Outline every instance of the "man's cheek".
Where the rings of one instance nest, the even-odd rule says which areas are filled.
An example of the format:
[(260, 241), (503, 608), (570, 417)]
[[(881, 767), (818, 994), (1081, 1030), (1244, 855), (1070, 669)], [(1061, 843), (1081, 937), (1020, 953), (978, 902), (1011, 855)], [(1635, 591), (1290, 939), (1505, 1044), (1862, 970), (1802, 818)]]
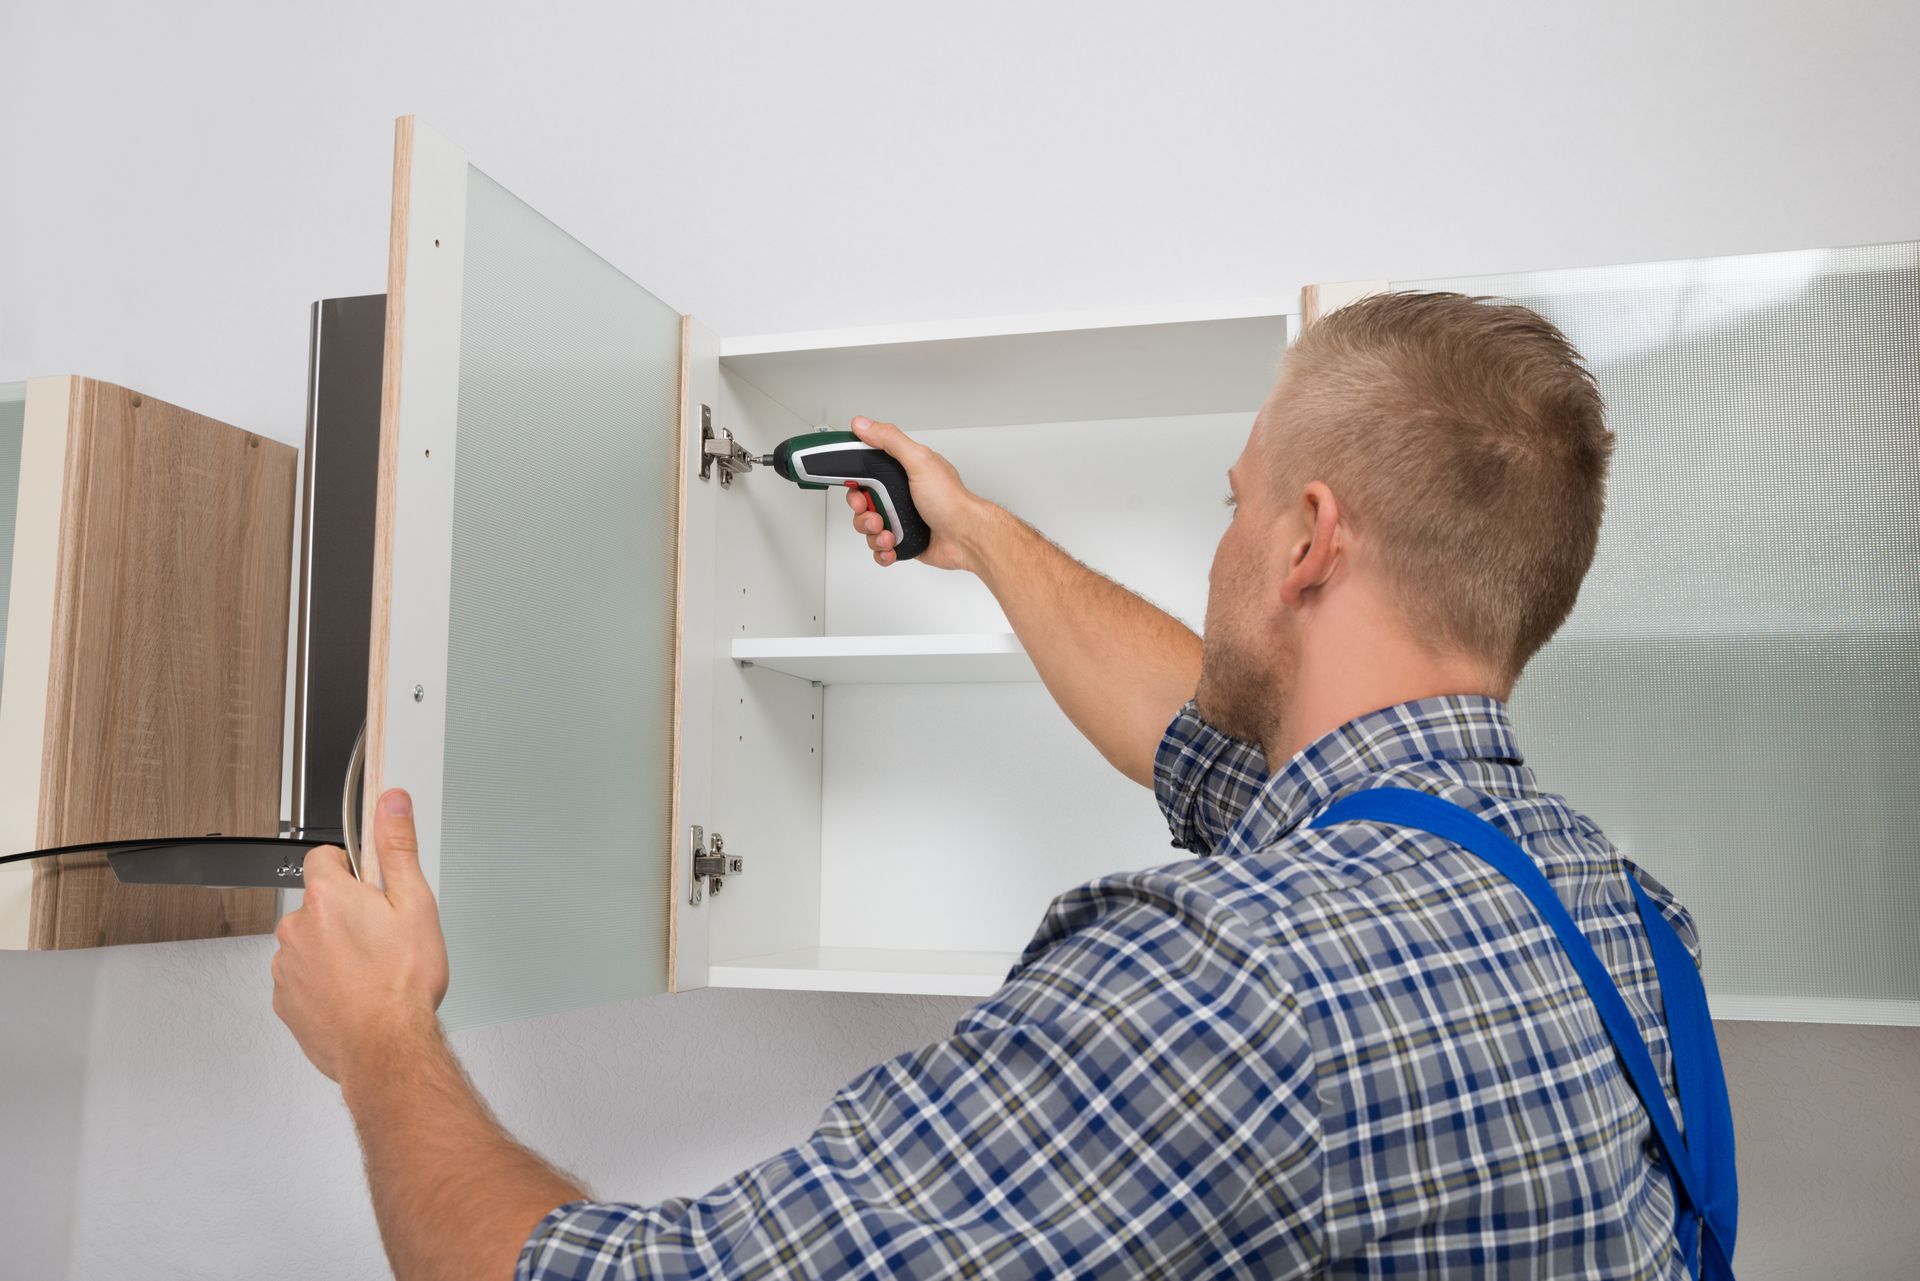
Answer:
[(1234, 608), (1237, 550), (1235, 546), (1236, 532), (1231, 526), (1218, 545), (1209, 570), (1208, 583), (1207, 625), (1210, 630)]

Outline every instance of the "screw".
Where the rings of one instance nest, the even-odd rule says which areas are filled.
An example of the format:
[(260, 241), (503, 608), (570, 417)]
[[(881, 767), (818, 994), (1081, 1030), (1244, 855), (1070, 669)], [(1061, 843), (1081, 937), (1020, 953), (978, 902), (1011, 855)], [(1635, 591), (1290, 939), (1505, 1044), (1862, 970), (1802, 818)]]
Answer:
[(423, 685), (417, 684), (413, 688), (412, 694), (414, 702), (418, 703), (423, 701), (425, 692)]

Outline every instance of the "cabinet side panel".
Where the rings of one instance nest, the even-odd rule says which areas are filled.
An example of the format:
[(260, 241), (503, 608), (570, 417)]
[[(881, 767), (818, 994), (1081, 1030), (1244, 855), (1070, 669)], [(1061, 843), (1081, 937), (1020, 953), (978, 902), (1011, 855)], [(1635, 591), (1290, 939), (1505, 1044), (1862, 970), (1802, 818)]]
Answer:
[(382, 884), (372, 822), (376, 800), (385, 787), (406, 787), (412, 795), (421, 866), (430, 884), (438, 886), (448, 592), (455, 455), (467, 165), (464, 154), (436, 132), (404, 116), (396, 129), (376, 491), (366, 697), (365, 792), (361, 818), (361, 876), (373, 884)]
[[(271, 836), (277, 832), (296, 450), (114, 385), (81, 379), (73, 382), (37, 839), (44, 846), (189, 833)], [(75, 855), (36, 868), (31, 941), (34, 947), (66, 948), (265, 932), (275, 922), (274, 892), (120, 885), (100, 855)]]
[[(727, 852), (746, 858), (745, 874), (727, 878), (721, 895), (710, 898), (703, 909), (710, 917), (710, 953), (715, 965), (739, 957), (817, 946), (819, 937), (823, 691), (808, 682), (764, 668), (743, 669), (727, 656), (733, 637), (819, 635), (826, 624), (823, 590), (826, 521), (846, 518), (843, 494), (799, 490), (768, 468), (757, 468), (717, 497), (716, 544), (713, 827), (725, 834)], [(770, 452), (781, 440), (811, 427), (724, 367), (714, 425), (731, 429), (755, 455)]]

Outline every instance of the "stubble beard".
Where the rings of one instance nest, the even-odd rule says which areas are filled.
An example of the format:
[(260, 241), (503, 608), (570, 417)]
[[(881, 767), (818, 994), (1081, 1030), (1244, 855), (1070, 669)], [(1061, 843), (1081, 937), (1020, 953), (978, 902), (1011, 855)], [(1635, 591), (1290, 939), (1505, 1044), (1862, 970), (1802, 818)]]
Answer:
[(1203, 667), (1196, 696), (1197, 710), (1205, 721), (1233, 738), (1265, 747), (1280, 740), (1280, 717), (1292, 684), (1296, 666), (1292, 652), (1279, 637), (1267, 638), (1267, 649), (1250, 652), (1212, 627), (1203, 639)]

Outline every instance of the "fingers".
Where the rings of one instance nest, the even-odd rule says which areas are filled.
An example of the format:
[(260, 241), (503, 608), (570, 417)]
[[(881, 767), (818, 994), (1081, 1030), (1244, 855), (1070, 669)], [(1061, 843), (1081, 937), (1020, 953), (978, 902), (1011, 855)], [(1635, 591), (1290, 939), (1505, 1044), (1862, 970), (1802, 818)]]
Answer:
[(382, 793), (377, 806), (374, 842), (387, 895), (397, 901), (431, 895), (420, 866), (417, 835), (412, 813), (410, 795), (403, 789), (395, 788)]
[(345, 851), (337, 846), (318, 846), (308, 851), (302, 863), (301, 885), (308, 890), (331, 881), (352, 881), (353, 877), (347, 863)]
[(848, 504), (854, 513), (853, 524), (856, 531), (865, 534), (875, 534), (884, 528), (884, 521), (874, 508), (871, 497), (856, 481), (846, 481), (844, 487)]
[[(880, 449), (908, 466), (910, 473), (916, 463), (923, 465), (935, 455), (926, 446), (912, 439), (896, 425), (860, 416), (852, 419), (852, 431), (862, 441)], [(886, 528), (884, 520), (874, 508), (869, 496), (849, 485), (848, 502), (854, 513), (854, 529), (865, 536), (876, 565), (887, 566), (897, 562), (896, 534)]]
[[(871, 551), (878, 553), (890, 549), (895, 541), (895, 535), (886, 528), (883, 517), (874, 509), (870, 496), (854, 482), (848, 481), (845, 486), (848, 504), (855, 514), (853, 518), (853, 526), (856, 532), (866, 536)], [(891, 563), (891, 558), (880, 564)]]

